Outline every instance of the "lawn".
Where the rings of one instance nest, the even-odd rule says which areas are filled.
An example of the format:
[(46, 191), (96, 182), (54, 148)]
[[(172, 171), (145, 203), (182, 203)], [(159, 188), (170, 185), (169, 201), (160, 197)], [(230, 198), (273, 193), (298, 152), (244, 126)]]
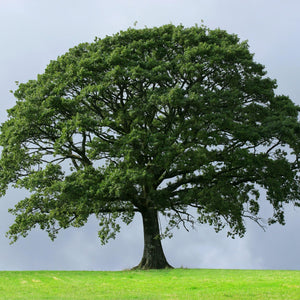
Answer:
[(6, 271), (0, 272), (0, 299), (23, 299), (37, 300), (46, 299), (68, 299), (72, 300), (97, 299), (215, 299), (285, 299), (300, 299), (300, 271), (226, 270), (194, 269), (175, 269), (173, 270), (129, 271), (110, 272), (94, 271)]

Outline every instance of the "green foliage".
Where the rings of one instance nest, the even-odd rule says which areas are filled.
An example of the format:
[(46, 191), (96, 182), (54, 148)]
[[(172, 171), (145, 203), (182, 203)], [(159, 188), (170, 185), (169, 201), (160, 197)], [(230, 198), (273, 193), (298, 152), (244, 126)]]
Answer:
[(104, 244), (120, 230), (119, 217), (127, 224), (131, 222), (135, 213), (148, 209), (154, 209), (169, 217), (170, 222), (166, 232), (181, 223), (194, 222), (188, 211), (190, 207), (198, 209), (198, 222), (212, 224), (217, 231), (228, 225), (230, 235), (244, 235), (246, 217), (259, 223), (259, 189), (266, 190), (268, 200), (274, 208), (274, 214), (269, 223), (278, 222), (284, 224), (284, 204), (291, 202), (299, 206), (299, 160), (300, 138), (299, 109), (288, 97), (275, 95), (276, 82), (266, 77), (266, 72), (261, 64), (255, 62), (246, 42), (240, 42), (238, 37), (219, 29), (210, 30), (203, 26), (187, 28), (180, 26), (166, 25), (156, 28), (138, 30), (131, 28), (111, 36), (78, 45), (48, 65), (44, 73), (33, 80), (20, 84), (14, 94), (17, 99), (16, 105), (8, 111), (9, 119), (1, 125), (0, 144), (3, 148), (0, 163), (0, 194), (4, 194), (9, 184), (31, 191), (31, 196), (19, 202), (11, 211), (17, 217), (8, 234), (14, 241), (20, 236), (24, 236), (38, 224), (54, 239), (59, 229), (71, 226), (83, 226), (92, 213), (99, 218), (100, 226), (99, 236)]
[(173, 270), (129, 271), (113, 272), (59, 271), (4, 272), (0, 272), (0, 289), (2, 298), (13, 300), (20, 299), (24, 300), (61, 299), (84, 300), (95, 299), (192, 299), (214, 300), (219, 299), (247, 299), (251, 300), (272, 299), (299, 299), (300, 279), (300, 271), (233, 270), (175, 269)]

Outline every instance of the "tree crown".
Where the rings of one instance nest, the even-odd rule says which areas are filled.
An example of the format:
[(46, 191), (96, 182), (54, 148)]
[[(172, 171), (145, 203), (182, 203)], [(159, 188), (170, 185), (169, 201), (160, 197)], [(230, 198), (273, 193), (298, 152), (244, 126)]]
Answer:
[(237, 36), (219, 29), (210, 30), (203, 26), (187, 28), (180, 26), (166, 25), (158, 28), (132, 29), (76, 46), (48, 65), (44, 73), (24, 84), (20, 84), (14, 94), (17, 99), (16, 105), (8, 111), (9, 119), (1, 125), (0, 143), (3, 148), (0, 164), (0, 190), (3, 195), (9, 183), (29, 190), (31, 195), (18, 203), (11, 211), (17, 217), (8, 234), (15, 240), (20, 236), (26, 236), (29, 230), (39, 224), (53, 239), (60, 228), (84, 225), (90, 215), (95, 214), (100, 220), (99, 237), (105, 242), (121, 229), (116, 219), (120, 218), (127, 224), (131, 222), (135, 213), (153, 209), (165, 214), (170, 221), (166, 232), (173, 227), (191, 220), (188, 208), (197, 208), (199, 222), (212, 224), (217, 231), (229, 224), (229, 234), (245, 234), (245, 216), (258, 222), (260, 188), (266, 190), (268, 200), (274, 208), (274, 215), (268, 222), (284, 223), (283, 204), (291, 202), (299, 206), (299, 153), (300, 143), (299, 108), (286, 96), (275, 96), (276, 81), (266, 77), (264, 66), (254, 61), (246, 42), (241, 42)]

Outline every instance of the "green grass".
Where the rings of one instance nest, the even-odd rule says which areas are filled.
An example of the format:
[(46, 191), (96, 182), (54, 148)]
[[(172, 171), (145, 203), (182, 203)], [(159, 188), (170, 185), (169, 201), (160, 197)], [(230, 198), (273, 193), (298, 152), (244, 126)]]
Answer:
[(175, 269), (173, 270), (130, 271), (110, 272), (74, 271), (24, 271), (20, 272), (10, 271), (0, 272), (0, 300), (7, 299), (11, 300), (18, 299), (28, 299), (32, 300), (53, 299), (57, 300), (62, 299), (80, 300), (89, 299), (206, 299), (281, 299), (300, 299), (300, 271), (229, 270), (189, 269)]

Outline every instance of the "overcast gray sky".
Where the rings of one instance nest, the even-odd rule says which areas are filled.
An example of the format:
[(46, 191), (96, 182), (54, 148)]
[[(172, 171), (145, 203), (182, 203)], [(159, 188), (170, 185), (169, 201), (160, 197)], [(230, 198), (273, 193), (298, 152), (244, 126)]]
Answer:
[[(277, 79), (278, 87), (277, 93), (287, 95), (300, 106), (300, 86), (299, 82), (300, 58), (300, 20), (299, 16), (300, 0), (129, 0), (5, 0), (0, 0), (0, 122), (6, 121), (6, 110), (14, 105), (14, 97), (8, 92), (15, 89), (15, 81), (25, 82), (36, 77), (37, 73), (42, 73), (49, 61), (55, 59), (80, 42), (92, 42), (95, 36), (103, 37), (131, 27), (137, 21), (137, 28), (157, 26), (169, 23), (191, 26), (203, 20), (205, 25), (211, 28), (218, 27), (239, 35), (241, 39), (249, 41), (251, 51), (255, 54), (255, 60), (265, 65), (269, 77)], [(97, 236), (97, 222), (93, 219), (83, 228), (66, 230), (59, 235), (55, 242), (51, 242), (45, 232), (35, 230), (25, 239), (20, 240), (11, 246), (5, 234), (14, 218), (6, 211), (25, 196), (24, 191), (9, 190), (6, 196), (0, 199), (0, 270), (37, 270), (41, 269), (88, 270), (120, 270), (138, 265), (143, 249), (143, 239), (140, 215), (129, 227), (123, 227), (116, 240), (102, 247)], [(242, 239), (228, 239), (225, 232), (217, 234), (207, 226), (197, 227), (196, 231), (186, 232), (182, 230), (176, 231), (173, 239), (162, 241), (168, 261), (175, 267), (208, 268), (300, 269), (300, 241), (299, 237), (300, 221), (300, 211), (290, 206), (287, 210), (287, 225), (283, 227), (278, 225), (271, 226), (265, 233), (254, 224), (249, 223), (247, 235)], [(264, 207), (264, 213), (271, 213), (269, 207)]]

